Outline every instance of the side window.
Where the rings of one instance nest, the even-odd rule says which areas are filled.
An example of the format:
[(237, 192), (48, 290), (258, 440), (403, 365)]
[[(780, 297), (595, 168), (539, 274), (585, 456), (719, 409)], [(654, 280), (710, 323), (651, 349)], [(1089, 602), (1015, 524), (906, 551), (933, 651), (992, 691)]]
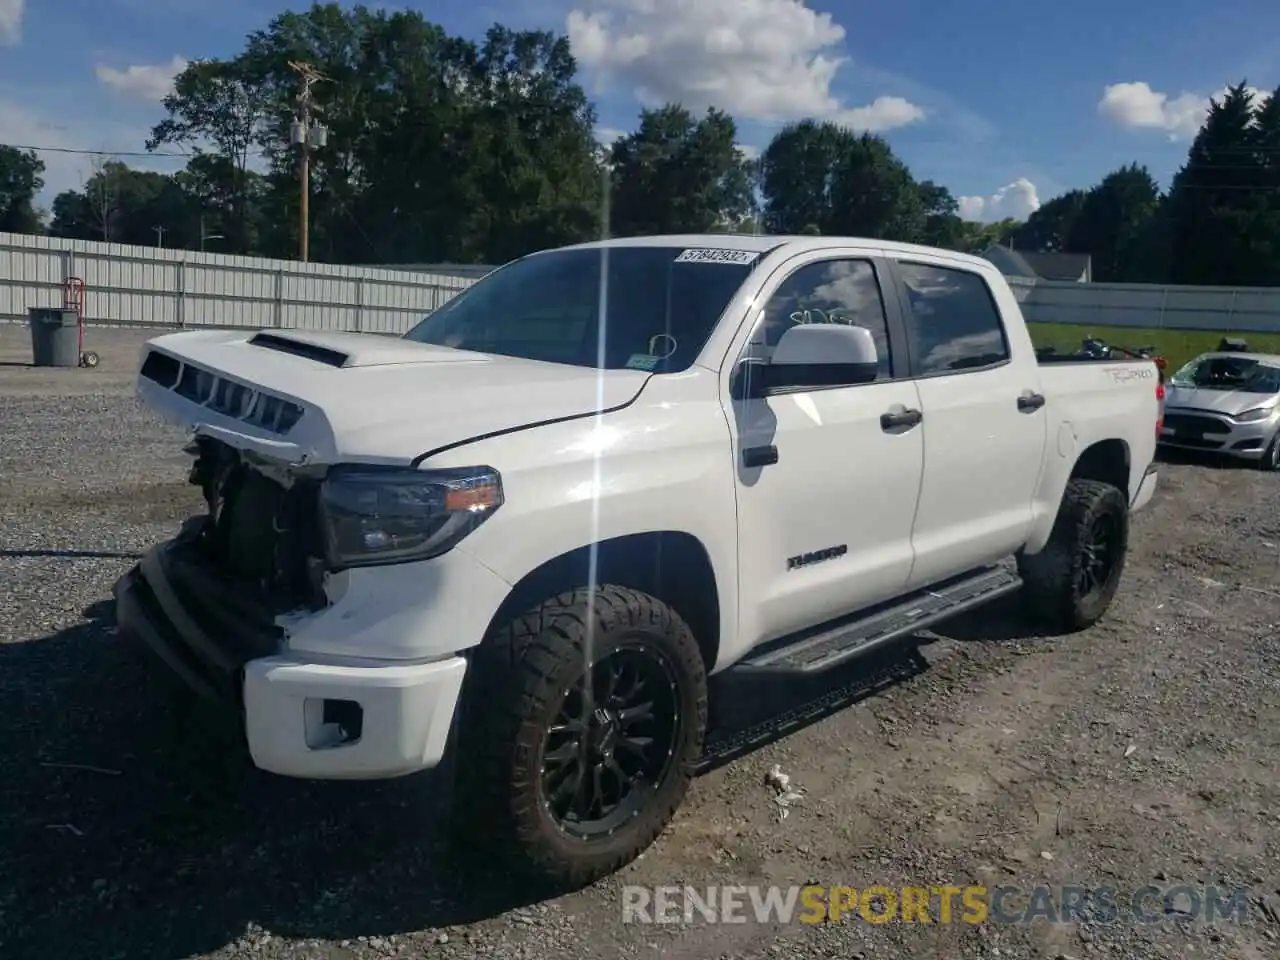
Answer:
[(750, 355), (767, 360), (785, 331), (800, 323), (840, 323), (861, 326), (870, 332), (875, 342), (879, 363), (878, 380), (891, 379), (892, 371), (886, 316), (876, 275), (870, 263), (862, 260), (831, 260), (802, 266), (785, 279), (764, 307), (762, 320), (753, 332), (748, 348)]
[(900, 261), (897, 266), (904, 283), (909, 305), (908, 324), (913, 333), (922, 373), (926, 375), (986, 367), (1010, 359), (1010, 353), (1000, 316), (985, 280), (977, 273)]

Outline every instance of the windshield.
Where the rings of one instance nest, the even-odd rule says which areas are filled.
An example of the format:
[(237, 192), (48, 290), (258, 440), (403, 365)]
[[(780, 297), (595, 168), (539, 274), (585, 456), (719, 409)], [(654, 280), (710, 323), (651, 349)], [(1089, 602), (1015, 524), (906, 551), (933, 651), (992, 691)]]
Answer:
[(471, 351), (579, 366), (675, 372), (691, 366), (733, 295), (750, 272), (758, 254), (742, 251), (686, 250), (682, 248), (638, 246), (557, 250), (521, 258), (491, 273), (429, 315), (404, 336), (415, 341)]
[(1201, 389), (1269, 394), (1280, 393), (1280, 367), (1264, 363), (1255, 358), (1240, 356), (1209, 356), (1194, 359), (1180, 369), (1170, 380), (1173, 385)]

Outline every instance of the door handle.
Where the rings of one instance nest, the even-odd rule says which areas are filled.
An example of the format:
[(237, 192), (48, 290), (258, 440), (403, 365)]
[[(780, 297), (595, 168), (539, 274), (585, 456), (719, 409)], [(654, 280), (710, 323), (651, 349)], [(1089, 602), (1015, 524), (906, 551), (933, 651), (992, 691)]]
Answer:
[(1020, 412), (1027, 413), (1031, 413), (1043, 407), (1046, 402), (1045, 397), (1040, 394), (1031, 392), (1020, 395), (1017, 399), (1017, 407)]
[(756, 468), (776, 464), (779, 459), (777, 447), (773, 445), (744, 448), (742, 453), (743, 465), (747, 468)]
[(914, 408), (883, 413), (880, 417), (881, 430), (888, 431), (903, 428), (911, 428), (922, 422), (923, 417), (922, 412)]

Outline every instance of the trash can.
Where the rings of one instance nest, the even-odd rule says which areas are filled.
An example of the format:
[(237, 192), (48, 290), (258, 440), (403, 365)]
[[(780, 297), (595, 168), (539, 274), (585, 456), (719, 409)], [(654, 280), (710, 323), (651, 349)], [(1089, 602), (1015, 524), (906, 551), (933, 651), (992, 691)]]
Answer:
[(34, 366), (40, 367), (79, 367), (79, 317), (77, 311), (58, 308), (32, 307), (29, 311)]

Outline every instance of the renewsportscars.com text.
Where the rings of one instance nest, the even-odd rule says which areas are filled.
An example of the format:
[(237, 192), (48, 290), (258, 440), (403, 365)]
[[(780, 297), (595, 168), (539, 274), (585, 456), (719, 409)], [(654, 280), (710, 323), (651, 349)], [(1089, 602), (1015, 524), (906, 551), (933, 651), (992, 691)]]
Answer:
[(1171, 919), (1244, 922), (1250, 914), (1249, 889), (1190, 886), (1144, 887), (1129, 889), (1069, 885), (1032, 887), (963, 885), (897, 886), (778, 886), (717, 885), (707, 886), (623, 887), (623, 923), (806, 923), (843, 922), (939, 924), (1031, 923), (1154, 924)]

